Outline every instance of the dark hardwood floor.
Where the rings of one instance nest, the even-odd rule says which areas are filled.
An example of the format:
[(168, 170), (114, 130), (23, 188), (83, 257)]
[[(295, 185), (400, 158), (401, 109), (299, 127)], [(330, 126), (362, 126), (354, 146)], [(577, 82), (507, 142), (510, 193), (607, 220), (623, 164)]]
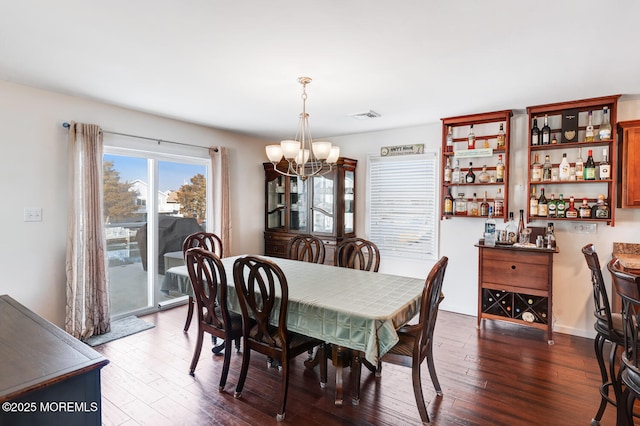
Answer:
[[(433, 425), (589, 425), (600, 403), (598, 388), (600, 378), (593, 348), (593, 340), (555, 333), (555, 345), (548, 345), (543, 331), (497, 321), (484, 321), (481, 330), (476, 330), (476, 317), (441, 311), (436, 325), (434, 359), (444, 396), (437, 399), (425, 364), (422, 373), (429, 414)], [(111, 361), (102, 371), (103, 425), (274, 425), (281, 377), (277, 369), (267, 368), (266, 358), (252, 353), (252, 362), (241, 400), (233, 398), (242, 356), (234, 354), (225, 391), (219, 394), (218, 386), (223, 357), (212, 356), (207, 335), (195, 377), (188, 374), (196, 334), (194, 323), (187, 334), (182, 332), (187, 307), (181, 307), (142, 317), (155, 324), (155, 328), (96, 347)], [(351, 400), (345, 394), (345, 407), (334, 406), (335, 370), (330, 366), (328, 386), (322, 390), (319, 385), (319, 371), (305, 369), (303, 355), (293, 363), (285, 421), (280, 424), (303, 425), (418, 425), (420, 421), (412, 390), (410, 368), (384, 363), (380, 379), (363, 368), (361, 398), (358, 407), (346, 403)], [(609, 405), (601, 425), (615, 425), (615, 409)], [(349, 393), (349, 379), (345, 373), (345, 385)]]

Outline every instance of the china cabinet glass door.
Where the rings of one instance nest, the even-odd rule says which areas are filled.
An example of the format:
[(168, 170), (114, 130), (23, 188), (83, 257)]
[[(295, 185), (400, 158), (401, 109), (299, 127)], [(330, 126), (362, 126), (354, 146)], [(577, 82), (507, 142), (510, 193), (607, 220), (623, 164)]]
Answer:
[(301, 178), (291, 177), (290, 180), (290, 229), (296, 231), (307, 232), (308, 228), (307, 221), (307, 214), (308, 180), (302, 180)]
[(283, 228), (285, 225), (285, 218), (284, 211), (286, 207), (285, 180), (285, 176), (279, 176), (267, 183), (267, 225), (268, 229), (274, 229)]
[(344, 200), (345, 204), (344, 211), (344, 233), (349, 233), (354, 231), (354, 181), (355, 171), (345, 171), (345, 176), (344, 185), (345, 189)]
[(331, 234), (334, 230), (334, 210), (335, 206), (334, 199), (334, 180), (327, 177), (313, 177), (313, 199), (312, 210), (313, 232)]

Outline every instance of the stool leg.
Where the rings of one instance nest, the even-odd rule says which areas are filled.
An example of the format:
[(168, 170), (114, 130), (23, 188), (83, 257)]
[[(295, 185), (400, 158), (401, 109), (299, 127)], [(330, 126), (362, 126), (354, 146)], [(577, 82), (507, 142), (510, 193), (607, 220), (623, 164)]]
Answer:
[(604, 395), (608, 393), (608, 386), (607, 382), (609, 381), (607, 370), (605, 364), (603, 352), (606, 339), (599, 333), (598, 333), (594, 341), (594, 348), (602, 379), (602, 383), (600, 387), (601, 401), (598, 411), (592, 420), (592, 425), (598, 425), (603, 415), (607, 405), (607, 400)]

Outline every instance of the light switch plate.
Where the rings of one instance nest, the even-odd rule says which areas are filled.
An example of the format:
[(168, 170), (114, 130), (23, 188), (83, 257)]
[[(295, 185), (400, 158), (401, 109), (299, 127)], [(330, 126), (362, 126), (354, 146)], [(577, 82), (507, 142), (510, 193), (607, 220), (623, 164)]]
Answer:
[(24, 221), (27, 222), (41, 222), (42, 220), (42, 208), (25, 208), (24, 211)]
[(597, 224), (593, 223), (574, 223), (572, 226), (574, 232), (584, 234), (595, 234), (597, 229)]

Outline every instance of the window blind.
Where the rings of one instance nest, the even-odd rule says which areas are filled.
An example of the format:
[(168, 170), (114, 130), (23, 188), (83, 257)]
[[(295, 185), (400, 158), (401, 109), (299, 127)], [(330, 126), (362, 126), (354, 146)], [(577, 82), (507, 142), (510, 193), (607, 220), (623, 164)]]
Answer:
[(401, 157), (369, 157), (368, 182), (369, 239), (375, 243), (384, 255), (417, 259), (435, 259), (437, 254), (437, 230), (436, 221), (437, 201), (436, 186), (437, 166), (435, 153), (424, 153), (426, 154)]

